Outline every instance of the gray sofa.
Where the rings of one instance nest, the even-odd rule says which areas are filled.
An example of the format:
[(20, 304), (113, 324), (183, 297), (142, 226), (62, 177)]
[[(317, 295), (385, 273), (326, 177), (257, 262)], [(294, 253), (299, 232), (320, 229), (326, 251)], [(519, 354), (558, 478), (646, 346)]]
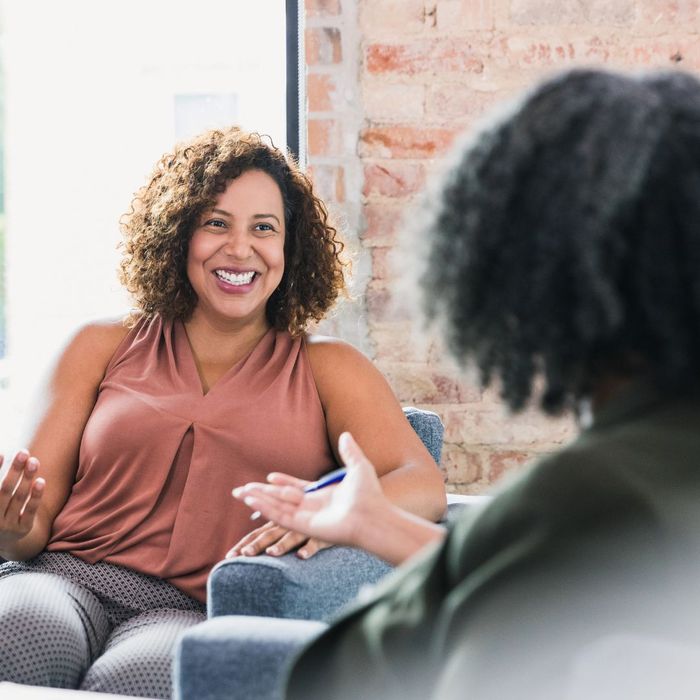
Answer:
[[(362, 587), (375, 583), (391, 570), (388, 564), (363, 551), (347, 547), (335, 547), (321, 551), (306, 562), (291, 554), (280, 557), (263, 556), (222, 561), (214, 568), (208, 582), (209, 619), (186, 632), (178, 644), (174, 668), (174, 689), (177, 700), (226, 700), (244, 699), (269, 700), (282, 698), (287, 669), (297, 652), (312, 638), (320, 633), (339, 610), (356, 597)], [(436, 414), (410, 407), (404, 409), (407, 418), (436, 461), (440, 461), (444, 426)], [(479, 501), (479, 497), (450, 496), (447, 518), (451, 520), (467, 505)]]

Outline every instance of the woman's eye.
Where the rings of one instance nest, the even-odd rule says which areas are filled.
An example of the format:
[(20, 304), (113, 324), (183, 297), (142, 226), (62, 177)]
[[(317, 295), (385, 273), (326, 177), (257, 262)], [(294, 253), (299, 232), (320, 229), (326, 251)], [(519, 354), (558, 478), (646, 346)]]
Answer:
[(205, 221), (204, 226), (208, 227), (219, 228), (225, 228), (226, 224), (223, 220), (217, 219), (211, 219)]
[(256, 231), (265, 232), (274, 232), (274, 229), (275, 230), (273, 226), (267, 223), (259, 223), (255, 225), (255, 229)]

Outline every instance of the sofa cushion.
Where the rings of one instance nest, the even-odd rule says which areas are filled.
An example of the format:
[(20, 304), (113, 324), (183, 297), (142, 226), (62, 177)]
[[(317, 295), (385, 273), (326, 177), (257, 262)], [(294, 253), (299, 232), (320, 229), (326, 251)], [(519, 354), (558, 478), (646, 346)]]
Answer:
[(212, 571), (208, 583), (209, 617), (227, 614), (251, 615), (303, 619), (328, 620), (343, 605), (356, 596), (361, 586), (377, 581), (392, 569), (387, 563), (361, 550), (348, 547), (332, 547), (319, 552), (308, 560), (303, 560), (290, 553), (281, 557), (260, 556), (247, 558), (241, 557), (220, 562)]

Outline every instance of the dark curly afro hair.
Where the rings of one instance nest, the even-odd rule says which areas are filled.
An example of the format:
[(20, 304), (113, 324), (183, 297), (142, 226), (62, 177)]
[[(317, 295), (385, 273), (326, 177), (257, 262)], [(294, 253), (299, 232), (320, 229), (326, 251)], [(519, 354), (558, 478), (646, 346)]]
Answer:
[(139, 315), (187, 319), (195, 308), (197, 297), (188, 279), (186, 270), (189, 241), (201, 214), (211, 207), (230, 181), (249, 170), (261, 170), (273, 178), (281, 190), (285, 213), (285, 269), (282, 280), (267, 304), (268, 319), (273, 327), (298, 335), (304, 331), (308, 322), (322, 318), (346, 287), (344, 271), (347, 263), (342, 258), (343, 244), (336, 230), (331, 224), (324, 203), (314, 195), (310, 181), (282, 151), (265, 142), (262, 136), (233, 127), (226, 130), (212, 130), (178, 146), (159, 160), (147, 184), (136, 193), (129, 212), (122, 217), (123, 255), (120, 267), (120, 279), (134, 298)]
[(440, 200), (428, 226), (428, 271), (421, 276), (427, 315), (442, 317), (450, 350), (462, 364), (474, 360), (485, 385), (498, 376), (503, 397), (514, 411), (522, 408), (532, 396), (535, 377), (543, 377), (542, 409), (555, 414), (589, 392), (600, 377), (645, 375), (664, 391), (697, 390), (700, 355), (700, 81), (681, 72), (629, 76), (592, 70), (574, 70), (548, 80), (526, 96), (507, 116), (478, 135), (464, 148), (442, 184)]

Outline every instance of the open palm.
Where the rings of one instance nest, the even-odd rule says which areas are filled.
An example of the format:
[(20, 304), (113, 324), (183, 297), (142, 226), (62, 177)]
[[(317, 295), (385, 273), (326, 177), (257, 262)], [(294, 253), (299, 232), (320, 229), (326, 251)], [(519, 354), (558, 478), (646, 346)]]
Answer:
[(364, 515), (384, 506), (386, 502), (375, 469), (348, 432), (339, 438), (339, 453), (347, 469), (347, 475), (339, 485), (307, 493), (303, 490), (307, 482), (285, 474), (273, 473), (268, 476), (268, 484), (250, 483), (234, 491), (234, 496), (243, 501), (250, 507), (260, 511), (267, 519), (287, 528), (334, 543), (352, 545), (356, 543)]

